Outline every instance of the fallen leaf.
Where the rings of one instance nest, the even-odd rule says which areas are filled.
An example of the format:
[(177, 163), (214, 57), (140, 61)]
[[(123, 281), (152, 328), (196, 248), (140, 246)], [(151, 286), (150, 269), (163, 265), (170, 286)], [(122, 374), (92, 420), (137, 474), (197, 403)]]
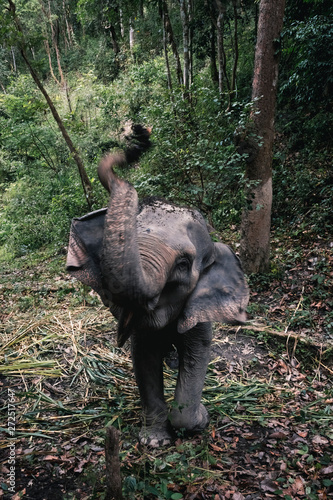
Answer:
[(236, 491), (233, 495), (232, 500), (245, 500), (245, 498), (241, 493), (237, 492)]
[(223, 452), (224, 450), (220, 447), (216, 445), (212, 444), (210, 444), (210, 447), (215, 451)]
[(47, 455), (43, 457), (43, 460), (48, 461), (62, 461), (61, 458), (60, 458), (56, 456), (51, 455)]
[(267, 478), (260, 483), (260, 488), (265, 492), (275, 492), (278, 488), (278, 487), (277, 483), (273, 481), (269, 478)]
[(297, 433), (300, 437), (305, 438), (307, 437), (308, 433), (308, 431), (298, 431)]
[(281, 431), (277, 431), (269, 435), (269, 439), (287, 439), (288, 435), (287, 433)]
[(245, 439), (249, 440), (256, 439), (256, 438), (255, 434), (254, 434), (250, 432), (248, 433), (241, 434), (243, 435), (241, 436)]
[(282, 471), (286, 471), (287, 469), (287, 464), (285, 462), (281, 462), (280, 466), (280, 470)]
[(322, 436), (318, 435), (317, 435), (312, 439), (312, 443), (314, 444), (325, 445), (329, 443), (328, 439)]
[(329, 465), (331, 466), (326, 467), (322, 469), (321, 468), (321, 473), (324, 474), (333, 474), (333, 465)]
[(303, 481), (300, 477), (296, 477), (294, 483), (292, 484), (292, 488), (293, 492), (299, 494), (299, 495), (303, 495), (305, 494)]

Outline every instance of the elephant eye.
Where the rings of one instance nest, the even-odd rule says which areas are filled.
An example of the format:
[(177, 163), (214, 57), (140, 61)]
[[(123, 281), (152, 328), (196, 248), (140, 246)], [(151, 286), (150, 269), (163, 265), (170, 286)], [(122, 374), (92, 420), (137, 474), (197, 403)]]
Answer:
[(181, 272), (186, 272), (190, 269), (192, 264), (188, 258), (186, 257), (184, 257), (177, 261), (176, 266), (176, 271)]
[(174, 267), (168, 280), (169, 284), (173, 283), (175, 284), (179, 284), (180, 282), (184, 284), (188, 280), (190, 273), (190, 272), (192, 265), (193, 259), (187, 256), (181, 256), (175, 263)]

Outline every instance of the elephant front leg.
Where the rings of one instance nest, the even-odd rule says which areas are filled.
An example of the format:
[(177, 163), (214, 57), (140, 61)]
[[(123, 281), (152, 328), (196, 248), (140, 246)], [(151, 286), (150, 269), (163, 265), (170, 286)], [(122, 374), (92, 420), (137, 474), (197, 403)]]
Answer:
[(139, 436), (140, 443), (148, 446), (155, 447), (166, 445), (170, 443), (172, 439), (171, 427), (168, 417), (168, 410), (164, 398), (163, 375), (163, 349), (159, 342), (152, 336), (148, 336), (137, 334), (132, 335), (132, 354), (134, 371), (140, 394), (140, 397), (143, 410), (143, 424)]
[(173, 427), (178, 429), (185, 428), (186, 430), (194, 432), (203, 430), (208, 424), (209, 420), (208, 412), (201, 402), (201, 399), (207, 367), (210, 359), (210, 350), (212, 335), (210, 323), (201, 323), (188, 332), (180, 335), (177, 347), (179, 352), (179, 371), (175, 395), (174, 407), (171, 412), (170, 417), (171, 423)]

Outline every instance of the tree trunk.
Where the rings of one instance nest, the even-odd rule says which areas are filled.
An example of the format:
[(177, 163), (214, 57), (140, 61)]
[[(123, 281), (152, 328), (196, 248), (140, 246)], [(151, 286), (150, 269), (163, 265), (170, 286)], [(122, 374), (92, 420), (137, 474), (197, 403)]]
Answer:
[(63, 0), (63, 9), (65, 20), (66, 29), (67, 33), (67, 37), (66, 36), (65, 39), (66, 42), (66, 37), (67, 39), (67, 43), (68, 47), (72, 46), (73, 43), (72, 42), (74, 38), (73, 28), (69, 21), (69, 9), (66, 4), (65, 1), (66, 0)]
[(44, 43), (45, 45), (49, 60), (50, 71), (52, 76), (55, 80), (61, 87), (65, 91), (70, 113), (73, 113), (70, 97), (68, 84), (65, 78), (62, 70), (60, 53), (59, 49), (57, 32), (55, 31), (52, 19), (51, 5), (50, 0), (48, 2), (48, 10), (47, 12), (44, 6), (42, 0), (39, 0), (43, 14), (47, 19), (50, 26), (51, 31), (52, 45), (55, 51), (57, 60), (58, 70), (60, 77), (60, 82), (55, 76), (53, 70), (51, 58), (51, 54), (49, 44), (47, 38), (47, 28), (46, 31), (46, 39)]
[(217, 22), (217, 36), (218, 58), (218, 80), (219, 90), (221, 94), (223, 91), (224, 65), (223, 48), (223, 31), (224, 13), (220, 12), (218, 13)]
[[(48, 2), (48, 12), (46, 9), (42, 1), (43, 0), (39, 0), (42, 11), (50, 26), (51, 32), (52, 45), (55, 51), (56, 55), (58, 69), (60, 77), (60, 84), (62, 88), (65, 88), (66, 84), (63, 73), (61, 63), (56, 31), (55, 31), (52, 19), (51, 7), (50, 0)], [(45, 44), (49, 59), (51, 71), (51, 75), (53, 72), (49, 44), (46, 38)], [(46, 31), (46, 37), (47, 35), (47, 29)], [(55, 77), (56, 81), (59, 81), (56, 79)]]
[(114, 27), (111, 23), (110, 26), (110, 32), (111, 40), (113, 48), (116, 57), (119, 54), (120, 50), (119, 45), (117, 39), (116, 32)]
[(189, 40), (190, 35), (189, 30), (189, 15), (187, 7), (187, 2), (184, 0), (180, 0), (180, 12), (182, 24), (183, 32), (183, 48), (184, 66), (183, 77), (184, 93), (184, 97), (188, 96), (189, 87), (190, 83), (190, 59), (189, 46), (190, 38)]
[(168, 88), (171, 92), (172, 88), (172, 83), (170, 67), (168, 54), (167, 39), (166, 17), (166, 14), (164, 9), (165, 3), (166, 2), (162, 2), (160, 6), (160, 15), (162, 19), (163, 29), (163, 47), (165, 59), (167, 75)]
[(168, 42), (170, 43), (173, 54), (175, 59), (176, 65), (176, 69), (178, 84), (181, 86), (183, 83), (182, 71), (180, 59), (176, 42), (175, 41), (172, 27), (169, 16), (166, 0), (162, 0), (161, 5), (161, 12), (163, 12), (165, 29), (167, 36)]
[(191, 88), (191, 86), (193, 82), (193, 24), (194, 8), (194, 4), (193, 0), (188, 0), (186, 1), (187, 5), (188, 21), (189, 33), (189, 85)]
[(49, 43), (47, 39), (45, 37), (44, 43), (45, 49), (48, 57), (49, 63), (50, 72), (52, 77), (56, 83), (60, 86), (61, 84), (59, 80), (56, 77), (54, 73), (52, 64), (51, 53)]
[(11, 47), (11, 51), (13, 63), (13, 70), (15, 74), (17, 72), (16, 61), (14, 49), (15, 48)]
[(78, 167), (82, 185), (85, 195), (89, 210), (91, 210), (94, 202), (93, 197), (92, 190), (92, 186), (89, 178), (86, 171), (82, 160), (78, 152), (73, 144), (61, 119), (52, 101), (33, 68), (30, 63), (23, 48), (22, 47), (21, 53), (35, 82), (44, 96), (55, 120)]
[(238, 30), (237, 7), (237, 0), (232, 0), (233, 5), (234, 19), (234, 59), (232, 72), (230, 89), (229, 96), (229, 101), (228, 110), (232, 109), (231, 108), (231, 102), (235, 95), (236, 85), (236, 77), (238, 61), (239, 56), (238, 41)]
[[(274, 121), (278, 74), (278, 59), (276, 41), (279, 39), (283, 23), (285, 0), (260, 0), (257, 41), (255, 56), (254, 73), (252, 91), (252, 100), (254, 104), (251, 119), (251, 133), (257, 137), (253, 157), (248, 158), (246, 177), (248, 184), (246, 195), (247, 199), (247, 206), (244, 210), (242, 217), (240, 254), (246, 273), (263, 273), (269, 271), (271, 209), (272, 201), (272, 163), (274, 132)], [(250, 144), (250, 137), (246, 139)]]
[(216, 61), (216, 44), (215, 40), (216, 34), (216, 24), (215, 20), (211, 11), (210, 10), (211, 17), (211, 21), (210, 42), (210, 63), (211, 77), (214, 84), (218, 83), (219, 79)]
[(134, 47), (135, 41), (135, 34), (133, 26), (133, 22), (131, 18), (129, 20), (129, 41), (130, 51), (132, 52)]
[(221, 94), (223, 91), (224, 79), (226, 82), (229, 90), (229, 82), (227, 77), (226, 68), (226, 57), (224, 47), (224, 19), (226, 7), (220, 0), (215, 1), (217, 8), (218, 13), (216, 25), (217, 33), (217, 42), (218, 64), (218, 78), (219, 90)]
[(8, 0), (9, 5), (9, 9), (12, 14), (16, 28), (21, 35), (21, 45), (20, 52), (30, 72), (30, 73), (36, 84), (42, 93), (61, 132), (72, 155), (77, 165), (81, 179), (82, 184), (88, 206), (91, 211), (93, 203), (92, 186), (81, 158), (72, 142), (56, 109), (51, 99), (30, 62), (25, 49), (24, 34), (19, 20), (16, 15), (16, 7), (12, 0)]
[(62, 88), (65, 88), (67, 84), (66, 83), (63, 73), (61, 64), (60, 53), (57, 39), (57, 35), (53, 25), (50, 0), (49, 0), (48, 4), (49, 10), (48, 15), (48, 19), (50, 24), (52, 39), (52, 44), (54, 48), (56, 55), (57, 62), (59, 74), (60, 76), (60, 81)]
[(123, 17), (123, 11), (120, 5), (119, 10), (119, 22), (120, 26), (121, 38), (124, 39), (125, 33)]
[(6, 90), (1, 80), (0, 81), (0, 86), (4, 94), (6, 94)]

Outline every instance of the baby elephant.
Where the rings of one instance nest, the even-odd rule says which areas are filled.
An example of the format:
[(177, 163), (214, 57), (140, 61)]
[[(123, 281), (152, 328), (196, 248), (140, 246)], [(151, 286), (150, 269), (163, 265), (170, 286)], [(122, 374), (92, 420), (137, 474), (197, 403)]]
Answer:
[[(133, 364), (143, 409), (143, 424), (139, 437), (141, 443), (153, 446), (169, 444), (172, 438), (172, 428), (194, 432), (203, 430), (209, 422), (208, 413), (200, 401), (208, 363), (210, 358), (211, 321), (220, 321), (234, 324), (246, 321), (245, 309), (248, 301), (248, 290), (239, 260), (227, 246), (221, 243), (213, 243), (202, 215), (196, 211), (156, 199), (149, 199), (139, 204), (137, 193), (133, 186), (115, 174), (112, 167), (125, 165), (130, 155), (126, 152), (107, 156), (101, 161), (98, 172), (101, 183), (110, 192), (109, 206), (72, 221), (67, 260), (67, 270), (82, 282), (92, 287), (118, 320), (118, 346), (122, 346), (130, 336), (131, 341)], [(179, 370), (174, 402), (170, 414), (164, 399), (163, 382), (163, 358), (173, 347), (177, 348), (179, 360)]]

